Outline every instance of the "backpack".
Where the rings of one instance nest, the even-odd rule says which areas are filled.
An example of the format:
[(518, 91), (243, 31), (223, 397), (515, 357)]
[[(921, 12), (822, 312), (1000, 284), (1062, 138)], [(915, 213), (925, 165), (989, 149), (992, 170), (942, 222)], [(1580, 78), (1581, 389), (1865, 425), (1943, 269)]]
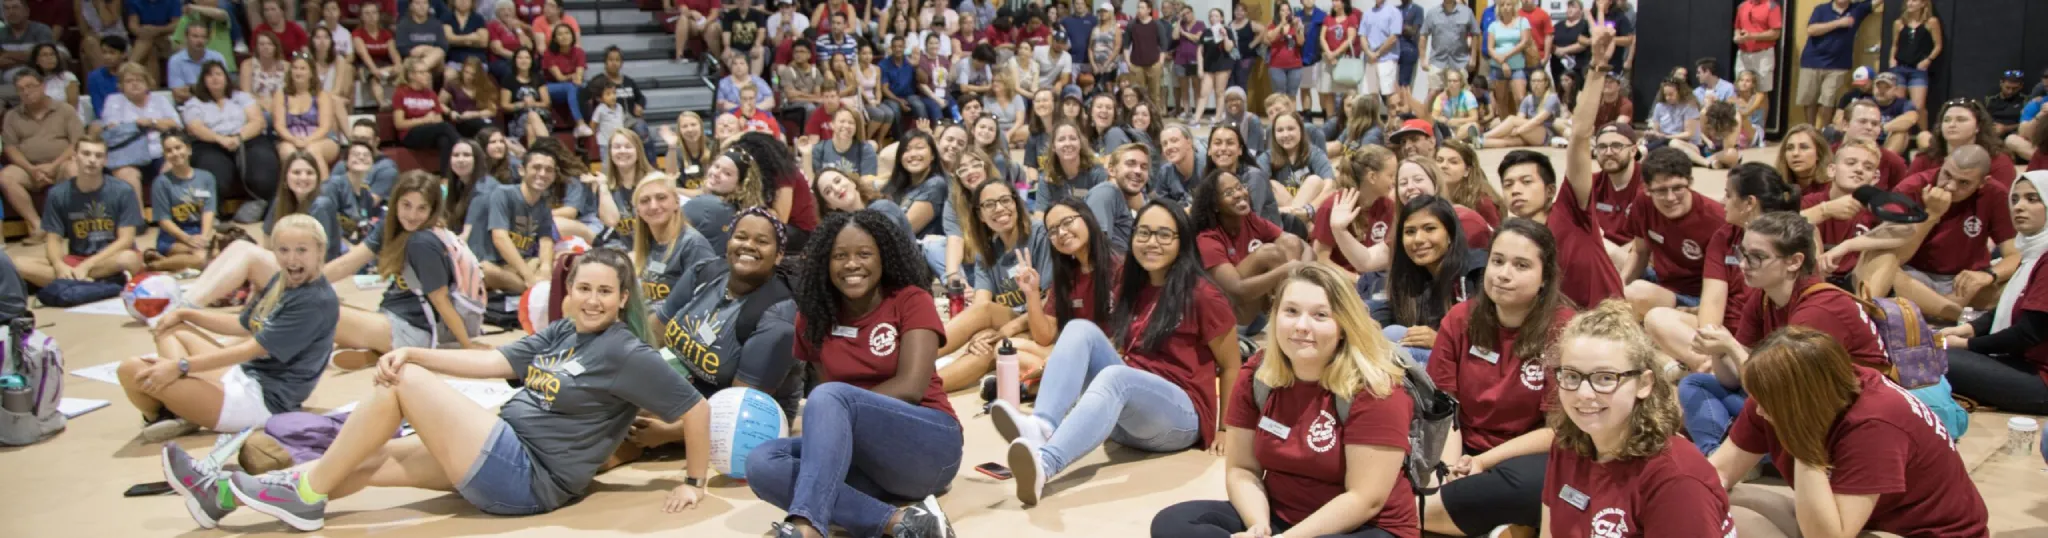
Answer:
[[(485, 311), (488, 292), (485, 283), (481, 264), (463, 241), (445, 228), (433, 228), (431, 231), (444, 247), (452, 267), (449, 288), (451, 301), (468, 335), (473, 338), (480, 335)], [(436, 309), (428, 302), (427, 295), (414, 286), (413, 291), (422, 304), (435, 345), (439, 343), (441, 334)], [(402, 276), (409, 282), (419, 282), (409, 264), (404, 267)]]
[[(1942, 340), (1928, 324), (1922, 310), (1912, 302), (1893, 298), (1865, 298), (1858, 294), (1848, 293), (1859, 305), (1882, 343), (1888, 364), (1883, 370), (1887, 377), (1906, 389), (1918, 389), (1942, 383), (1948, 368), (1948, 359)], [(1828, 289), (1842, 290), (1831, 284), (1822, 282), (1809, 286), (1800, 292), (1800, 298)], [(1761, 308), (1768, 308), (1764, 301), (1757, 301)]]
[(0, 446), (19, 446), (33, 444), (65, 429), (67, 418), (60, 410), (65, 372), (62, 354), (56, 342), (48, 335), (34, 330), (35, 322), (32, 316), (25, 315), (0, 328), (0, 358), (0, 374), (18, 375), (22, 377), (31, 396), (32, 405), (26, 413), (18, 413), (0, 408)]
[(65, 308), (78, 306), (116, 297), (125, 289), (125, 277), (118, 280), (78, 280), (62, 279), (56, 280), (38, 290), (36, 297), (43, 304), (47, 306)]
[[(1406, 364), (1403, 386), (1413, 400), (1413, 413), (1409, 430), (1410, 449), (1405, 459), (1404, 472), (1410, 481), (1412, 490), (1420, 499), (1436, 493), (1449, 470), (1441, 460), (1443, 448), (1447, 442), (1456, 419), (1459, 405), (1455, 397), (1438, 389), (1422, 365), (1403, 360)], [(1272, 388), (1254, 376), (1252, 380), (1253, 397), (1257, 405), (1263, 408), (1269, 399)], [(1336, 398), (1334, 402), (1338, 417), (1348, 417), (1351, 403), (1348, 399)]]

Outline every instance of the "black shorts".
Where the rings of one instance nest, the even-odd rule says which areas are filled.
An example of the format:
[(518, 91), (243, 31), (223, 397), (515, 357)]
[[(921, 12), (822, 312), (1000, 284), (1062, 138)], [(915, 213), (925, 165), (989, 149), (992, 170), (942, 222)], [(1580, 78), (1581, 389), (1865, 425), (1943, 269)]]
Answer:
[(1513, 524), (1534, 527), (1541, 527), (1541, 502), (1548, 457), (1548, 452), (1511, 458), (1481, 473), (1446, 483), (1439, 492), (1438, 498), (1458, 528), (1467, 536), (1483, 536), (1498, 526)]
[(1192, 63), (1188, 63), (1186, 64), (1177, 64), (1177, 65), (1180, 76), (1185, 77), (1194, 77), (1198, 75), (1198, 66)]

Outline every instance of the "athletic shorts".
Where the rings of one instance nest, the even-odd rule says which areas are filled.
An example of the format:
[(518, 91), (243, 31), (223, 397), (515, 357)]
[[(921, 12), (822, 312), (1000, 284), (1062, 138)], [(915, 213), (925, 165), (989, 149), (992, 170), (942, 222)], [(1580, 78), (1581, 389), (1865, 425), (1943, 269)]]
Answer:
[(1956, 275), (1951, 274), (1947, 275), (1930, 273), (1908, 266), (1900, 268), (1905, 275), (1929, 287), (1941, 295), (1952, 295), (1955, 291), (1955, 282)]
[(1466, 536), (1485, 536), (1494, 529), (1503, 525), (1514, 524), (1532, 527), (1541, 527), (1542, 498), (1548, 457), (1548, 452), (1511, 458), (1479, 474), (1469, 476), (1444, 484), (1439, 493), (1440, 500), (1456, 525)]
[[(438, 346), (429, 329), (416, 326), (394, 313), (385, 310), (384, 314), (392, 328), (391, 336), (393, 349), (406, 348), (454, 348), (454, 339), (448, 331), (442, 331)], [(432, 308), (429, 304), (425, 308)]]
[[(169, 255), (172, 249), (179, 241), (167, 233), (163, 233), (159, 231), (156, 245), (156, 249), (159, 254)], [(202, 231), (197, 227), (186, 228), (182, 226), (180, 228), (188, 235), (196, 235)]]
[(1758, 90), (1767, 93), (1773, 90), (1776, 77), (1776, 55), (1777, 51), (1775, 47), (1756, 52), (1738, 52), (1736, 57), (1737, 63), (1737, 71), (1729, 78), (1733, 78), (1743, 71), (1752, 71), (1758, 74)]
[(1797, 90), (1794, 102), (1794, 106), (1834, 106), (1843, 87), (1848, 83), (1849, 70), (1814, 69), (1802, 67), (1795, 85)]
[(261, 385), (255, 378), (249, 377), (239, 365), (228, 369), (220, 380), (223, 391), (223, 396), (220, 415), (213, 430), (219, 432), (238, 432), (245, 429), (262, 426), (273, 415), (265, 403)]
[(503, 516), (524, 516), (552, 511), (555, 507), (545, 506), (533, 491), (534, 468), (532, 458), (507, 422), (497, 418), (482, 452), (478, 455), (457, 487), (458, 494), (485, 513)]
[[(1360, 91), (1366, 94), (1376, 94), (1384, 96), (1389, 96), (1395, 93), (1401, 83), (1397, 73), (1399, 69), (1398, 62), (1389, 60), (1380, 62), (1366, 64), (1368, 71), (1367, 76), (1361, 80)], [(1373, 78), (1376, 72), (1377, 79)]]

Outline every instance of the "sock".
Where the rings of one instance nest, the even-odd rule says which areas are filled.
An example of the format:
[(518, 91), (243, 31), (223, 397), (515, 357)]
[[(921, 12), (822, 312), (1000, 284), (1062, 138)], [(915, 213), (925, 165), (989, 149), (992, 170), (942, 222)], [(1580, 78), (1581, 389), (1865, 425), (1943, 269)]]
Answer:
[(323, 502), (327, 499), (326, 495), (314, 492), (311, 487), (309, 481), (309, 473), (302, 472), (297, 474), (297, 485), (296, 489), (301, 501), (310, 504), (319, 503)]

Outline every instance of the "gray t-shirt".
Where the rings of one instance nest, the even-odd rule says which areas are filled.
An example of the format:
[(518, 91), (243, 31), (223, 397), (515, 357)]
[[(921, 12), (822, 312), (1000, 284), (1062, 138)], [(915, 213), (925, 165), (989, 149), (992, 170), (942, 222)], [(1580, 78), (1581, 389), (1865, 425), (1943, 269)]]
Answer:
[(1191, 192), (1193, 183), (1206, 175), (1208, 162), (1201, 147), (1196, 147), (1196, 157), (1192, 158), (1192, 174), (1183, 174), (1179, 167), (1170, 162), (1161, 162), (1155, 167), (1148, 187), (1149, 195), (1156, 199), (1171, 200), (1185, 206), (1191, 203)]
[[(349, 245), (361, 244), (368, 233), (381, 218), (383, 206), (368, 183), (360, 190), (355, 189), (345, 176), (340, 178), (330, 178), (322, 186), (322, 197), (332, 199), (335, 205), (335, 225), (339, 227), (339, 237)], [(330, 250), (342, 248), (338, 245), (330, 245)]]
[[(725, 298), (731, 271), (721, 260), (683, 274), (669, 300), (662, 304), (657, 316), (669, 346), (669, 365), (689, 378), (699, 391), (730, 388), (736, 380), (773, 395), (792, 417), (803, 389), (800, 371), (791, 369), (796, 362), (792, 351), (796, 310), (785, 285), (774, 278), (747, 295), (732, 301)], [(745, 306), (754, 301), (769, 301), (744, 339), (739, 333)]]
[(214, 176), (206, 170), (194, 168), (190, 177), (180, 178), (167, 169), (152, 184), (151, 205), (159, 212), (154, 215), (159, 221), (168, 220), (188, 233), (198, 232), (203, 224), (203, 215), (217, 213), (216, 182)]
[(31, 52), (35, 46), (42, 44), (56, 44), (55, 34), (49, 26), (41, 22), (30, 21), (18, 28), (11, 28), (0, 31), (0, 49), (9, 52)]
[(426, 23), (414, 22), (411, 16), (405, 16), (397, 23), (393, 36), (398, 51), (401, 56), (406, 55), (417, 46), (428, 45), (443, 49), (447, 49), (447, 42), (443, 24), (440, 20), (430, 18)]
[(1310, 174), (1328, 181), (1336, 178), (1334, 170), (1322, 148), (1321, 143), (1304, 141), (1310, 145), (1307, 149), (1307, 158), (1294, 165), (1277, 165), (1273, 163), (1273, 153), (1259, 155), (1257, 163), (1260, 169), (1271, 179), (1287, 187), (1291, 194), (1298, 189)]
[(830, 140), (818, 142), (812, 146), (813, 159), (811, 173), (811, 178), (817, 178), (824, 169), (837, 163), (844, 163), (861, 175), (875, 175), (877, 167), (877, 159), (873, 143), (864, 141), (855, 144), (842, 154)]
[(1429, 59), (1434, 67), (1451, 68), (1462, 71), (1470, 67), (1472, 51), (1468, 37), (1479, 35), (1478, 22), (1470, 8), (1462, 4), (1456, 4), (1451, 12), (1445, 12), (1441, 4), (1426, 6), (1420, 32), (1428, 37)]
[(119, 229), (139, 227), (145, 224), (137, 205), (136, 196), (126, 182), (109, 175), (102, 178), (102, 185), (96, 190), (89, 192), (79, 190), (74, 179), (63, 180), (50, 187), (47, 192), (41, 224), (43, 231), (59, 233), (67, 239), (68, 253), (74, 256), (91, 256), (103, 250), (116, 240)]
[[(590, 228), (594, 232), (601, 232), (605, 228), (598, 213), (600, 200), (593, 187), (579, 179), (572, 179), (565, 187), (565, 194), (562, 206), (575, 208), (578, 213), (577, 220)], [(614, 203), (619, 212), (619, 224), (618, 229), (622, 237), (630, 243), (630, 234), (633, 229), (633, 207), (631, 190), (614, 187), (610, 191)]]
[[(490, 202), (485, 208), (484, 224), (487, 231), (505, 230), (509, 233), (511, 241), (522, 257), (529, 258), (538, 255), (539, 239), (546, 237), (552, 239), (556, 233), (554, 221), (545, 198), (535, 203), (528, 203), (523, 194), (522, 189), (515, 186), (505, 186), (510, 188), (498, 188), (492, 193)], [(468, 238), (471, 250), (480, 261), (488, 263), (505, 263), (492, 240), (492, 233), (471, 233)]]
[[(1000, 236), (991, 233), (994, 244), (990, 248), (996, 256), (991, 264), (986, 258), (973, 259), (975, 270), (970, 272), (970, 281), (975, 289), (990, 292), (994, 302), (1011, 308), (1014, 313), (1023, 314), (1026, 302), (1023, 291), (1018, 285), (1016, 277), (1021, 260), (1017, 253), (1020, 248), (1028, 250), (1034, 268), (1042, 275), (1051, 275), (1051, 247), (1048, 234), (1043, 223), (1034, 222), (1019, 247), (1003, 244)], [(1048, 288), (1050, 280), (1041, 279), (1041, 289)]]
[(19, 275), (9, 254), (0, 250), (0, 323), (7, 323), (27, 312), (27, 297), (24, 284)]
[(1127, 252), (1130, 236), (1134, 229), (1136, 215), (1130, 208), (1119, 186), (1113, 182), (1103, 182), (1091, 188), (1086, 198), (1087, 205), (1102, 228), (1101, 232), (1109, 242), (1113, 252)]
[(731, 233), (731, 226), (737, 214), (734, 208), (716, 195), (706, 194), (701, 196), (693, 197), (682, 205), (683, 215), (690, 221), (690, 227), (702, 234), (719, 258), (723, 256)]
[(500, 410), (500, 417), (509, 425), (534, 462), (532, 491), (543, 507), (554, 509), (582, 496), (598, 469), (623, 440), (637, 412), (643, 408), (666, 422), (675, 422), (704, 399), (683, 377), (663, 362), (661, 356), (619, 322), (596, 334), (577, 333), (574, 320), (562, 319), (534, 334), (497, 349), (525, 384)]
[[(907, 236), (915, 243), (917, 236), (909, 234), (910, 225), (903, 208), (892, 201), (885, 199), (877, 199), (868, 204), (866, 209), (880, 213), (891, 220), (901, 229), (905, 231)], [(945, 211), (946, 217), (952, 219), (952, 227), (948, 230), (957, 230), (957, 219), (954, 215), (950, 204)], [(949, 236), (956, 235), (949, 232)]]
[[(379, 199), (388, 197), (391, 190), (395, 185), (398, 173), (396, 166), (392, 160), (379, 155), (368, 174), (367, 183)], [(346, 161), (334, 163), (331, 168), (329, 181), (342, 178), (345, 182), (346, 166)]]
[(517, 192), (518, 186), (504, 183), (489, 175), (485, 175), (477, 179), (472, 186), (469, 205), (462, 224), (463, 228), (474, 233), (485, 233), (487, 226), (485, 219), (488, 212), (487, 208), (494, 198), (494, 193), (499, 190), (511, 190)]
[(684, 227), (677, 239), (668, 244), (650, 245), (647, 262), (639, 277), (643, 290), (643, 299), (649, 304), (658, 304), (672, 293), (672, 287), (681, 276), (720, 258), (704, 235), (692, 228)]
[[(1089, 192), (1093, 187), (1106, 181), (1108, 172), (1099, 164), (1088, 164), (1089, 168), (1069, 179), (1061, 187), (1055, 187), (1043, 179), (1047, 171), (1041, 169), (1041, 179), (1034, 188), (1032, 211), (1042, 213), (1050, 209), (1052, 205), (1064, 198), (1071, 197), (1085, 200)], [(1063, 187), (1065, 192), (1054, 190)], [(1052, 166), (1060, 166), (1056, 162)]]
[(430, 329), (423, 296), (452, 285), (454, 271), (453, 262), (448, 255), (447, 248), (434, 233), (419, 231), (409, 235), (405, 245), (405, 265), (415, 279), (408, 279), (403, 271), (397, 281), (387, 287), (380, 306), (381, 310), (391, 313), (418, 329), (425, 330)]
[(281, 297), (270, 310), (258, 311), (270, 286), (281, 286), (283, 275), (279, 274), (262, 289), (251, 295), (250, 301), (239, 317), (239, 324), (249, 331), (266, 352), (265, 356), (244, 363), (239, 366), (261, 386), (266, 407), (272, 414), (297, 411), (316, 386), (333, 350), (333, 342), (340, 304), (332, 286), (321, 280), (283, 289)]
[[(906, 212), (914, 207), (917, 202), (929, 203), (934, 215), (942, 215), (947, 208), (949, 179), (944, 174), (933, 173), (920, 182), (909, 187), (906, 192), (884, 193), (893, 201), (904, 208)], [(946, 233), (940, 219), (930, 219), (923, 227), (913, 231), (913, 237), (921, 237)]]

